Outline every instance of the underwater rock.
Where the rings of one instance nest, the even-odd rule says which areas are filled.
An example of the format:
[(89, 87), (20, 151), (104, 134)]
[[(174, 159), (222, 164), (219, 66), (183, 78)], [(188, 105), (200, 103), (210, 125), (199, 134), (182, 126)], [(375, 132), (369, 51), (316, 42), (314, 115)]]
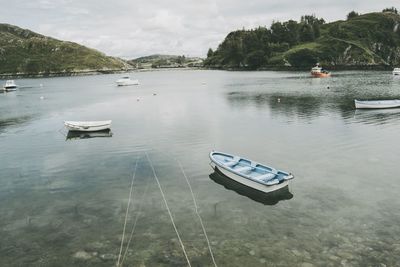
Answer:
[(302, 256), (301, 252), (295, 249), (291, 250), (291, 251), (294, 255), (298, 257)]
[(92, 255), (91, 254), (84, 251), (80, 251), (76, 252), (73, 256), (73, 257), (78, 259), (87, 260), (92, 258)]
[(101, 259), (106, 261), (111, 260), (116, 260), (117, 258), (117, 256), (113, 254), (107, 253), (108, 254), (104, 254), (100, 255), (100, 257)]
[(98, 250), (103, 248), (106, 246), (103, 243), (97, 241), (87, 244), (86, 248), (89, 250)]
[(314, 267), (314, 265), (310, 263), (306, 262), (304, 262), (299, 266), (304, 267)]
[(253, 256), (256, 254), (254, 250), (250, 250), (249, 253), (252, 257)]
[(266, 259), (262, 258), (258, 261), (262, 264), (265, 264), (266, 263)]
[(243, 245), (247, 248), (253, 248), (254, 246), (254, 245), (250, 243), (246, 243)]

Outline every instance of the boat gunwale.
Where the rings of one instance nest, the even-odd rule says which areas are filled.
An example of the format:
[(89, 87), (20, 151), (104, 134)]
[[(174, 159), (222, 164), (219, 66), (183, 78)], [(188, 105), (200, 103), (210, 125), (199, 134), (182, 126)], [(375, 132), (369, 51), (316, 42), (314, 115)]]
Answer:
[[(64, 125), (72, 127), (100, 127), (104, 126), (111, 125), (112, 121), (111, 120), (107, 121), (100, 121), (105, 124), (100, 124), (92, 125), (88, 126), (71, 123), (72, 122), (79, 122), (77, 121), (64, 121)], [(81, 121), (84, 122), (89, 122), (87, 121)], [(109, 123), (106, 123), (107, 122)]]

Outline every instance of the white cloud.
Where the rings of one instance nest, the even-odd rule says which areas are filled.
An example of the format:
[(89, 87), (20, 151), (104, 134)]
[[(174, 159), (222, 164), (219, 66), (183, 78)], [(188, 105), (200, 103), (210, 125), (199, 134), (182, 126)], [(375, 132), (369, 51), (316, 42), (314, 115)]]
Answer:
[(21, 0), (0, 0), (0, 4), (7, 7), (0, 10), (0, 16), (5, 23), (9, 23), (60, 39), (76, 42), (99, 50), (109, 55), (130, 58), (156, 53), (181, 54), (204, 57), (209, 47), (215, 48), (230, 31), (243, 28), (247, 29), (259, 26), (269, 26), (273, 20), (299, 19), (302, 14), (314, 14), (328, 21), (345, 18), (346, 14), (352, 10), (362, 13), (381, 10), (386, 7), (398, 5), (398, 0), (375, 1), (371, 0), (339, 0), (332, 2), (323, 2), (312, 0), (295, 1), (291, 0), (270, 1), (260, 0), (206, 0), (202, 1), (188, 0), (135, 0), (115, 0), (111, 1), (101, 0), (41, 0), (37, 1)]

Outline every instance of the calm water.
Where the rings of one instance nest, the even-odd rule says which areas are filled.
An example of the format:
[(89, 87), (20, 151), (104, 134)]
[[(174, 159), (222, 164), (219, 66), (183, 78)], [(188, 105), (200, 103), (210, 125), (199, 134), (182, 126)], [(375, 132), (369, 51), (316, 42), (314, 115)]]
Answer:
[[(123, 264), (127, 266), (186, 266), (186, 262), (151, 168), (151, 160), (192, 266), (214, 266), (185, 178), (176, 163), (180, 161), (190, 181), (218, 266), (398, 266), (400, 262), (400, 198), (399, 154), (400, 109), (360, 111), (354, 111), (353, 99), (400, 98), (400, 79), (394, 79), (389, 72), (340, 72), (330, 79), (310, 79), (307, 73), (267, 72), (177, 71), (133, 73), (132, 77), (140, 79), (141, 86), (118, 88), (113, 83), (121, 75), (16, 80), (21, 87), (17, 92), (0, 93), (0, 266), (115, 266), (119, 252), (130, 187), (136, 162), (137, 167), (126, 230), (127, 238), (133, 233)], [(212, 149), (235, 153), (292, 172), (296, 177), (288, 190), (274, 195), (259, 195), (229, 183), (210, 168), (208, 154)], [(113, 119), (112, 136), (67, 136), (62, 121), (67, 120), (99, 120)]]

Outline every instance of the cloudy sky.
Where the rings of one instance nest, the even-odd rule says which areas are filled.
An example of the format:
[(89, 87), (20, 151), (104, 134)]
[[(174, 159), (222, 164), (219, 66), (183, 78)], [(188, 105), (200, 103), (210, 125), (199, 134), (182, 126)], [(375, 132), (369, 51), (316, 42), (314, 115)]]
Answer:
[(177, 54), (204, 57), (209, 47), (214, 49), (230, 31), (243, 28), (247, 29), (258, 26), (270, 26), (272, 21), (294, 19), (298, 20), (303, 14), (314, 14), (328, 21), (344, 19), (347, 13), (352, 10), (363, 13), (374, 11), (379, 11), (386, 7), (396, 6), (400, 11), (400, 0), (337, 0), (333, 1), (295, 0), (145, 0), (0, 0), (0, 23), (7, 23), (30, 29), (36, 32), (56, 38), (76, 42), (99, 50), (109, 55), (122, 57), (128, 59), (156, 53), (169, 54)]

